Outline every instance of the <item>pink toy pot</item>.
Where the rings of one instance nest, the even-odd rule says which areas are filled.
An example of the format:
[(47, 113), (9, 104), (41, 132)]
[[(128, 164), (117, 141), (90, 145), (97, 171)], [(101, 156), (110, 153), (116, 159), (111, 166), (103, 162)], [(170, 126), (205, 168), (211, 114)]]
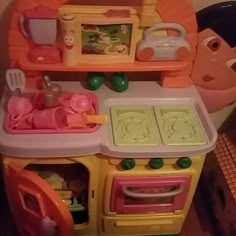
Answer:
[(33, 124), (36, 129), (58, 129), (66, 127), (66, 116), (67, 114), (64, 108), (60, 107), (54, 107), (56, 108), (52, 108), (39, 111), (35, 112), (35, 113), (33, 117)]

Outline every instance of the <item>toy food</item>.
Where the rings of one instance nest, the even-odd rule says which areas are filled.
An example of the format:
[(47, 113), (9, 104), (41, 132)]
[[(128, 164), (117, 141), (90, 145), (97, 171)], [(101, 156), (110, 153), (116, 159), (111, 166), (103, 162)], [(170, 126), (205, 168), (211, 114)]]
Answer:
[(85, 182), (83, 180), (79, 179), (75, 179), (75, 180), (70, 181), (68, 185), (68, 189), (71, 190), (76, 197), (80, 196), (80, 195), (86, 188), (87, 187)]
[(48, 171), (42, 171), (38, 172), (39, 176), (43, 178), (53, 189), (58, 190), (63, 190), (61, 189), (65, 188), (65, 182), (63, 178), (58, 174), (54, 172)]

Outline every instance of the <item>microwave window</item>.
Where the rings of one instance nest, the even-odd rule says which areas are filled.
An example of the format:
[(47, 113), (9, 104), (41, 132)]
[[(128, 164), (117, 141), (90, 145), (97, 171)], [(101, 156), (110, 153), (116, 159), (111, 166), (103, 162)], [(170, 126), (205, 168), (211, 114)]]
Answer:
[[(125, 198), (124, 201), (125, 205), (146, 205), (153, 204), (157, 205), (166, 204), (171, 204), (175, 201), (174, 196), (168, 196), (168, 193), (174, 191), (179, 187), (175, 185), (176, 186), (165, 186), (145, 187), (128, 187), (127, 190), (133, 193), (137, 193), (138, 194), (140, 193), (145, 195), (146, 193), (147, 195), (147, 197), (142, 197), (142, 198), (126, 196), (125, 194)], [(167, 196), (158, 196), (159, 192), (160, 194), (165, 193), (167, 193)], [(150, 197), (150, 194), (157, 195), (154, 197)]]
[(114, 24), (102, 25), (86, 24), (82, 24), (81, 29), (82, 30), (81, 34), (82, 40), (81, 38), (81, 43), (82, 47), (81, 52), (84, 56), (86, 54), (99, 55), (119, 55), (117, 56), (125, 55), (129, 55), (130, 51), (132, 31), (132, 24)]

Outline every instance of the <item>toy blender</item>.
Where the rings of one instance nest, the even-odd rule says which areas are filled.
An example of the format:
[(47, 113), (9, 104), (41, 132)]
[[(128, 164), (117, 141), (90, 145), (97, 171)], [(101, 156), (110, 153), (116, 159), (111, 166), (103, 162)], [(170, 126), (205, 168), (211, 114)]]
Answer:
[(60, 50), (55, 46), (57, 37), (57, 11), (48, 8), (43, 6), (38, 6), (33, 8), (25, 10), (23, 14), (20, 18), (20, 25), (21, 31), (26, 38), (30, 39), (32, 43), (33, 41), (33, 45), (30, 50), (28, 56), (29, 60), (36, 63), (57, 63), (61, 61)]

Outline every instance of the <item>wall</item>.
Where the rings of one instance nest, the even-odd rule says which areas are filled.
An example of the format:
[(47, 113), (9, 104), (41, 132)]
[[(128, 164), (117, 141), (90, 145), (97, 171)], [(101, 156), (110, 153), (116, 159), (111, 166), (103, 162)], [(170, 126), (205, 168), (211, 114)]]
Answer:
[[(209, 5), (211, 5), (215, 3), (222, 2), (224, 1), (222, 0), (193, 0), (193, 3), (196, 10), (198, 11), (198, 10), (203, 8)], [(1, 15), (6, 6), (12, 1), (10, 0), (0, 0), (0, 15)]]
[[(5, 35), (4, 32), (6, 32), (8, 27), (6, 21), (8, 17), (7, 10), (6, 10), (8, 6), (11, 2), (13, 0), (0, 0), (0, 33)], [(230, 106), (229, 106), (222, 110), (213, 114), (211, 114), (212, 119), (217, 129), (220, 126), (230, 113), (235, 106), (235, 104), (234, 104)], [(3, 71), (7, 66), (7, 47), (4, 47), (4, 46), (6, 42), (6, 37), (1, 37), (0, 40), (0, 79), (1, 77), (1, 71)], [(224, 2), (221, 0), (193, 0), (193, 3), (196, 10), (197, 11), (205, 7), (219, 2)]]
[(0, 15), (2, 15), (2, 13), (6, 7), (11, 1), (12, 0), (0, 0)]

